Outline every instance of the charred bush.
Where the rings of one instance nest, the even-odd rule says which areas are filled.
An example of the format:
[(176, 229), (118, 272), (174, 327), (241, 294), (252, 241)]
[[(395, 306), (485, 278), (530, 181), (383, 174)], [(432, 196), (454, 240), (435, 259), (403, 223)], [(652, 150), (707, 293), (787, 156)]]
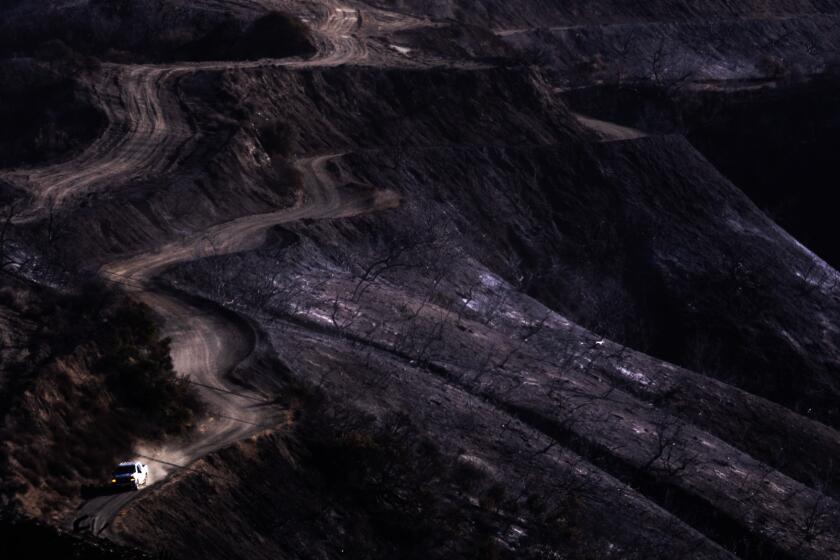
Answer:
[(42, 307), (36, 311), (44, 321), (45, 327), (33, 343), (50, 348), (57, 357), (69, 354), (88, 344), (93, 345), (91, 366), (94, 373), (103, 378), (119, 410), (132, 418), (132, 424), (142, 427), (133, 437), (160, 437), (165, 434), (181, 433), (190, 427), (193, 417), (201, 408), (200, 402), (190, 389), (188, 383), (176, 375), (169, 354), (169, 339), (162, 338), (148, 308), (144, 305), (130, 300), (96, 282), (91, 282), (75, 294), (67, 296), (56, 295), (47, 299)]
[(278, 184), (283, 185), (291, 192), (300, 191), (303, 187), (303, 178), (301, 173), (291, 162), (291, 157), (298, 140), (298, 132), (287, 123), (280, 121), (272, 121), (259, 126), (257, 130), (257, 136), (266, 153), (271, 159), (272, 180)]

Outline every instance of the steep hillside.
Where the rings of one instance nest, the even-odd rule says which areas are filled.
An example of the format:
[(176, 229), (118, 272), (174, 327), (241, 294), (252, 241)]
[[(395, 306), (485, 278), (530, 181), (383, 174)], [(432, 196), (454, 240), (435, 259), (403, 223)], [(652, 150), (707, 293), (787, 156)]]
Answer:
[[(9, 512), (174, 558), (451, 558), (840, 559), (840, 415), (840, 286), (828, 204), (816, 203), (831, 185), (831, 147), (837, 123), (836, 53), (840, 7), (833, 1), (568, 2), (285, 0), (110, 2), (4, 2), (0, 70), (12, 77), (0, 91), (11, 127), (0, 134), (0, 358), (2, 507)], [(107, 493), (102, 483), (118, 458), (149, 463), (153, 484), (136, 493)]]

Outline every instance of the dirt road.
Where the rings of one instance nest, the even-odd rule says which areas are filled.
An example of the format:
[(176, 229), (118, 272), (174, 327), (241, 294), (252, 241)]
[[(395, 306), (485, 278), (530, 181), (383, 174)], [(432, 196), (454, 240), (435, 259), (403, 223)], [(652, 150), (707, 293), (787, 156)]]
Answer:
[(185, 63), (162, 65), (136, 65), (104, 64), (100, 84), (94, 86), (94, 94), (109, 123), (103, 134), (76, 158), (37, 169), (17, 169), (0, 174), (0, 178), (29, 192), (34, 199), (30, 208), (19, 217), (20, 223), (41, 216), (49, 208), (59, 206), (86, 193), (112, 188), (140, 178), (158, 176), (177, 166), (196, 134), (182, 113), (175, 91), (177, 80), (186, 75), (200, 71), (271, 67), (308, 68), (365, 62), (369, 54), (365, 41), (352, 33), (361, 25), (360, 11), (336, 2), (326, 2), (320, 6), (321, 18), (315, 25), (318, 54), (309, 59), (294, 58), (279, 60), (236, 61)]
[[(158, 250), (106, 265), (101, 271), (104, 277), (119, 284), (136, 298), (150, 306), (164, 321), (164, 335), (172, 339), (171, 353), (176, 371), (192, 380), (209, 406), (212, 413), (198, 428), (198, 435), (191, 443), (138, 448), (136, 459), (150, 464), (152, 481), (159, 482), (178, 465), (182, 467), (212, 451), (241, 439), (268, 426), (271, 410), (261, 406), (269, 400), (268, 396), (246, 391), (227, 382), (225, 376), (249, 356), (253, 348), (254, 336), (246, 322), (232, 319), (229, 314), (209, 303), (197, 302), (182, 294), (155, 286), (151, 281), (170, 266), (205, 257), (234, 253), (259, 246), (266, 231), (273, 226), (304, 219), (334, 219), (396, 207), (400, 197), (389, 191), (343, 193), (326, 170), (326, 163), (342, 156), (337, 154), (301, 160), (297, 165), (304, 178), (304, 191), (295, 207), (275, 212), (248, 216), (218, 225), (186, 239), (168, 244)], [(121, 507), (134, 497), (133, 492), (94, 498), (83, 505), (75, 519), (85, 517), (95, 533), (101, 532)]]
[[(303, 177), (303, 188), (294, 207), (234, 219), (146, 253), (105, 265), (100, 271), (105, 279), (119, 284), (134, 297), (150, 306), (164, 321), (164, 335), (172, 338), (172, 357), (177, 372), (191, 379), (209, 405), (210, 413), (189, 443), (137, 448), (135, 458), (150, 465), (153, 483), (162, 481), (172, 469), (183, 468), (204, 455), (264, 428), (271, 412), (263, 405), (268, 397), (230, 385), (224, 377), (250, 356), (255, 338), (247, 323), (208, 303), (195, 301), (184, 294), (154, 286), (153, 279), (172, 265), (204, 257), (242, 251), (258, 246), (271, 226), (303, 219), (335, 219), (398, 206), (399, 197), (390, 191), (343, 192), (327, 170), (327, 164), (343, 154), (328, 154), (299, 160), (296, 165)], [(36, 199), (28, 217), (87, 192), (123, 184), (135, 178), (160, 174), (178, 163), (178, 154), (193, 135), (170, 88), (179, 75), (201, 70), (265, 66), (308, 67), (362, 62), (369, 54), (364, 42), (351, 34), (360, 24), (360, 13), (356, 9), (329, 2), (317, 27), (319, 54), (310, 60), (299, 60), (182, 64), (171, 66), (109, 66), (106, 74), (121, 87), (121, 105), (107, 109), (110, 124), (104, 134), (77, 159), (12, 177), (19, 182), (22, 178)], [(106, 530), (110, 521), (137, 493), (126, 493), (93, 498), (80, 506), (73, 523), (99, 534)]]

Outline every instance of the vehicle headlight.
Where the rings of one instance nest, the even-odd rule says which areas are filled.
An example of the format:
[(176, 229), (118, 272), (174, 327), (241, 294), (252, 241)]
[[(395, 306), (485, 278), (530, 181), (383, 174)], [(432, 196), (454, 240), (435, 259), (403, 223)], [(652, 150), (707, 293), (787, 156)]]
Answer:
[(112, 478), (111, 481), (111, 483), (115, 483), (117, 482), (116, 478)]

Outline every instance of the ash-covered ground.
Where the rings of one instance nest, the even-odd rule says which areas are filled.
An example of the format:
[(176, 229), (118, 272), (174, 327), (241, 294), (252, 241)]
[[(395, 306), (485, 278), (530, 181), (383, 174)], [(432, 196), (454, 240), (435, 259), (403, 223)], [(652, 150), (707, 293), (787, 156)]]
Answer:
[[(833, 237), (833, 151), (840, 123), (840, 4), (827, 0), (584, 2), (281, 0), (31, 1), (3, 1), (0, 40), (0, 281), (0, 507), (17, 556), (44, 530), (64, 554), (151, 555), (180, 558), (659, 558), (840, 559), (840, 254)], [(114, 492), (106, 486), (114, 464), (131, 458), (150, 465), (153, 484), (136, 492)]]

